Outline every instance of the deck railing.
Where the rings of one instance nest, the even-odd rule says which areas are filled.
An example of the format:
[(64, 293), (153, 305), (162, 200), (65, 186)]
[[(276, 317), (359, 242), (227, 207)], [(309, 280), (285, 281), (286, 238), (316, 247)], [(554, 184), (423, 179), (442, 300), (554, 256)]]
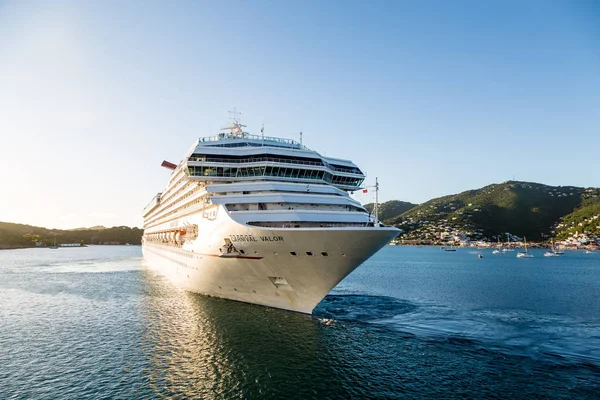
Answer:
[(268, 146), (269, 142), (286, 145), (287, 147), (305, 150), (312, 151), (312, 150), (296, 141), (292, 139), (288, 139), (275, 137), (255, 135), (244, 132), (240, 135), (241, 134), (225, 133), (220, 133), (214, 136), (205, 137), (199, 138), (199, 143), (206, 142), (214, 142), (218, 141), (242, 139), (254, 140), (260, 142), (259, 144)]

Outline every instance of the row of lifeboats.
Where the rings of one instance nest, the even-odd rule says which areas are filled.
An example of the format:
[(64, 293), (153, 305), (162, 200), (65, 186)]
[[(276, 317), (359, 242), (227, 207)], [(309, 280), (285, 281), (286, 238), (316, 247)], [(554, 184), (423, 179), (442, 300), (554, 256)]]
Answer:
[(178, 229), (152, 233), (145, 235), (145, 239), (152, 242), (163, 243), (177, 243), (181, 244), (186, 240), (194, 240), (197, 236), (197, 226), (191, 226), (184, 229), (178, 228)]

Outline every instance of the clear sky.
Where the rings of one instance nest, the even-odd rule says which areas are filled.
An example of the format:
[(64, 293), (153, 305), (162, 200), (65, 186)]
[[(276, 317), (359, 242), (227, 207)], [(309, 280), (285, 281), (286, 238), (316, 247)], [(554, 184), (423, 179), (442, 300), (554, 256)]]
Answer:
[[(307, 1), (161, 1), (0, 1), (0, 220), (60, 228), (100, 225), (141, 225), (141, 209), (165, 186), (169, 172), (158, 166), (163, 159), (178, 162), (196, 138), (216, 133), (236, 106), (250, 132), (258, 133), (264, 121), (265, 134), (297, 139), (302, 129), (305, 144), (325, 155), (351, 159), (366, 173), (369, 185), (379, 176), (381, 201), (397, 199), (415, 202), (515, 178), (555, 185), (600, 186), (600, 4), (596, 1)], [(364, 202), (373, 201), (370, 194), (358, 196)]]

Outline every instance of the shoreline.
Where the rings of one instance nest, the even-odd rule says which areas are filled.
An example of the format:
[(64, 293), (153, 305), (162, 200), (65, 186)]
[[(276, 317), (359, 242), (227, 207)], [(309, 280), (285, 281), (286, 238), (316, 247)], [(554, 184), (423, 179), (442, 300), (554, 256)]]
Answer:
[[(500, 247), (494, 246), (485, 247), (469, 246), (460, 246), (444, 244), (401, 244), (403, 243), (389, 244), (389, 242), (387, 246), (420, 247), (435, 247), (442, 248), (447, 246), (451, 246), (457, 249), (467, 249), (484, 250), (489, 249), (494, 250)], [(561, 250), (574, 251), (578, 251), (595, 250), (600, 251), (600, 247), (597, 247), (592, 245), (592, 246), (581, 247), (575, 248), (561, 248)], [(535, 245), (528, 245), (528, 248), (532, 249), (547, 250), (553, 247), (550, 245), (533, 244)], [(513, 249), (523, 249), (523, 246), (515, 246), (509, 248)]]
[[(65, 246), (57, 245), (58, 248), (80, 248), (94, 246), (141, 246), (141, 244), (128, 244), (122, 243), (124, 244), (87, 244), (80, 246)], [(0, 246), (0, 250), (6, 250), (29, 249), (48, 249), (52, 246), (23, 246), (3, 247)]]

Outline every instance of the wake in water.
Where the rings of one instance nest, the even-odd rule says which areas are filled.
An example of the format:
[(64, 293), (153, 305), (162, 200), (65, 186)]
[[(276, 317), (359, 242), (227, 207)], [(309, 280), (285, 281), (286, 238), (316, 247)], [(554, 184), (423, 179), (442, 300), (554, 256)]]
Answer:
[(390, 297), (381, 296), (359, 295), (336, 295), (327, 295), (313, 312), (313, 315), (331, 319), (364, 322), (377, 321), (382, 319), (391, 318), (398, 315), (414, 312), (417, 307), (411, 303)]
[(560, 363), (581, 363), (593, 365), (600, 368), (600, 325), (562, 316), (542, 315), (526, 310), (481, 310), (459, 311), (447, 307), (434, 305), (417, 305), (410, 302), (383, 296), (359, 295), (328, 295), (315, 310), (313, 314), (323, 321), (337, 320), (341, 321), (374, 324), (387, 327), (399, 332), (412, 334), (426, 339), (458, 343), (467, 343), (510, 354), (525, 356), (537, 359), (545, 359)]

